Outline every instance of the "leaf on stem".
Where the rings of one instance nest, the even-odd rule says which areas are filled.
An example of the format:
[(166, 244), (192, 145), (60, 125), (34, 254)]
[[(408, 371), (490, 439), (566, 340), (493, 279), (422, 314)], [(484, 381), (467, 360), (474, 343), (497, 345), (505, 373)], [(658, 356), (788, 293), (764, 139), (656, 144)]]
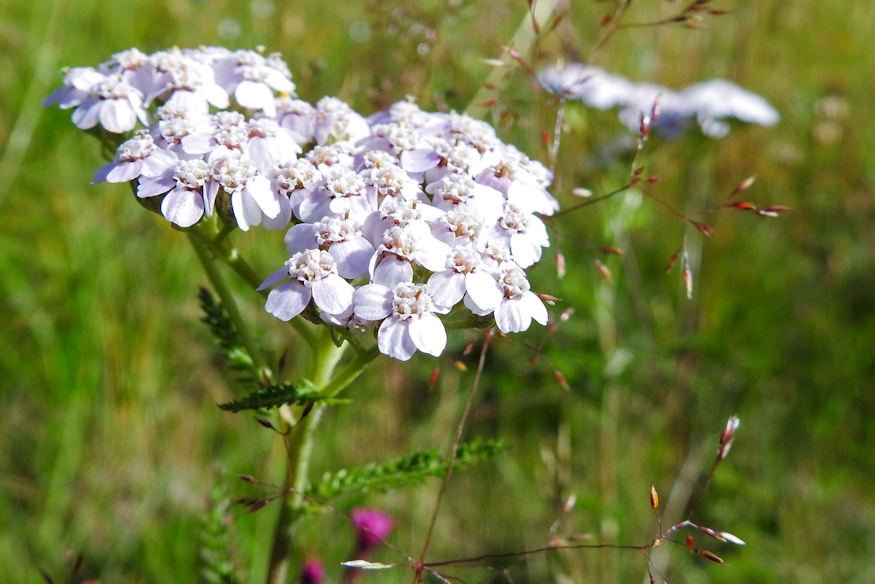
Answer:
[(285, 405), (299, 405), (311, 407), (317, 402), (330, 403), (342, 403), (342, 400), (331, 399), (319, 394), (313, 387), (297, 387), (289, 383), (283, 383), (259, 388), (243, 398), (235, 401), (219, 404), (220, 409), (234, 413), (249, 410), (266, 410)]

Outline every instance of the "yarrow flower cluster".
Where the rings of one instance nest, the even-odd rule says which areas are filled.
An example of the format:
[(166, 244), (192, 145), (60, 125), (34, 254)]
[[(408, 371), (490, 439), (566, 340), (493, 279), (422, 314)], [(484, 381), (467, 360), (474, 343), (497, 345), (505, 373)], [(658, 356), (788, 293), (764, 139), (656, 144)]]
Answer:
[(113, 160), (96, 171), (93, 182), (133, 182), (139, 198), (161, 197), (160, 214), (180, 228), (189, 228), (217, 213), (244, 231), (258, 225), (285, 232), (288, 259), (283, 267), (265, 280), (259, 289), (270, 289), (265, 310), (285, 322), (300, 315), (359, 333), (376, 327), (379, 351), (404, 361), (418, 351), (439, 356), (448, 340), (442, 316), (467, 310), (478, 317), (491, 317), (504, 333), (525, 331), (533, 320), (546, 325), (548, 312), (540, 298), (532, 292), (524, 270), (537, 262), (550, 241), (541, 216), (554, 214), (559, 205), (547, 190), (553, 179), (546, 167), (499, 140), (491, 125), (461, 114), (426, 112), (407, 100), (366, 118), (335, 97), (325, 97), (313, 105), (296, 98), (288, 68), (279, 56), (209, 47), (198, 49), (174, 49), (147, 55), (131, 48), (94, 69), (85, 67), (66, 70), (64, 84), (44, 102), (73, 110), (73, 122), (80, 128), (132, 135), (119, 146)]
[(762, 97), (726, 80), (715, 79), (695, 84), (678, 91), (653, 83), (636, 83), (619, 75), (609, 73), (598, 67), (575, 62), (546, 68), (538, 73), (538, 80), (548, 91), (602, 110), (620, 108), (619, 119), (633, 132), (638, 132), (642, 116), (650, 116), (655, 102), (659, 101), (659, 115), (652, 125), (668, 138), (675, 138), (687, 130), (694, 121), (698, 123), (703, 133), (711, 138), (723, 138), (731, 130), (726, 120), (732, 118), (765, 126), (772, 126), (780, 120), (778, 112)]

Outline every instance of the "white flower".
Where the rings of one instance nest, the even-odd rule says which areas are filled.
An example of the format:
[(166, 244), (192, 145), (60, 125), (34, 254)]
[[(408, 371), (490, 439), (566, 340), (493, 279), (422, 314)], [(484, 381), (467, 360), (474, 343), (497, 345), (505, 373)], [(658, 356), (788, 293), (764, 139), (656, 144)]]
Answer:
[(81, 129), (89, 129), (99, 124), (108, 131), (114, 133), (122, 133), (132, 130), (136, 125), (138, 120), (144, 125), (148, 124), (148, 116), (143, 103), (143, 93), (131, 85), (120, 76), (113, 75), (107, 77), (90, 88), (87, 95), (73, 112), (72, 119), (75, 125)]
[(334, 97), (324, 97), (316, 103), (313, 115), (313, 135), (318, 145), (326, 145), (342, 141), (355, 142), (368, 136), (370, 131), (366, 120), (343, 101)]
[[(166, 193), (161, 205), (161, 212), (166, 219), (183, 228), (190, 227), (199, 221), (205, 215), (212, 216), (215, 192), (203, 187), (211, 179), (209, 165), (201, 159), (177, 161), (176, 166), (160, 176), (143, 178), (139, 181), (137, 196), (141, 198), (155, 196)], [(213, 199), (206, 196), (208, 192), (213, 192)]]
[(383, 151), (376, 150), (367, 152), (364, 158), (366, 167), (359, 172), (369, 190), (373, 192), (375, 198), (398, 198), (408, 201), (412, 201), (417, 199), (426, 200), (424, 196), (419, 182), (412, 178), (406, 171), (396, 164), (393, 156)]
[(374, 210), (375, 203), (369, 196), (363, 179), (352, 170), (342, 165), (337, 164), (322, 168), (320, 180), (308, 188), (297, 190), (292, 194), (291, 201), (295, 215), (304, 222), (314, 222), (330, 215), (342, 216), (363, 217)]
[(264, 224), (270, 229), (283, 229), (291, 218), (291, 209), (288, 198), (274, 191), (269, 180), (258, 172), (256, 165), (252, 160), (236, 151), (226, 149), (223, 156), (217, 156), (211, 163), (211, 173), (213, 181), (209, 183), (207, 194), (213, 201), (220, 186), (231, 195), (231, 202), (236, 221), (241, 230), (248, 230), (250, 226), (261, 224), (263, 219), (278, 219)]
[(540, 298), (530, 291), (530, 285), (522, 269), (516, 266), (510, 265), (500, 270), (498, 281), (501, 291), (498, 303), (494, 305), (488, 303), (478, 304), (481, 299), (470, 295), (465, 296), (465, 305), (476, 314), (483, 316), (492, 312), (497, 326), (502, 333), (521, 332), (527, 330), (533, 319), (542, 325), (546, 325), (548, 318), (547, 310)]
[(338, 274), (344, 278), (353, 279), (367, 274), (370, 260), (374, 252), (373, 246), (362, 236), (360, 227), (355, 220), (336, 217), (328, 217), (317, 223), (303, 223), (291, 227), (286, 234), (285, 239), (287, 251), (291, 254), (307, 249), (319, 249), (330, 251), (336, 262)]
[(635, 134), (639, 131), (642, 116), (651, 116), (655, 102), (659, 101), (659, 114), (651, 125), (667, 138), (675, 138), (687, 130), (695, 119), (705, 135), (717, 138), (725, 136), (729, 130), (727, 117), (767, 126), (774, 125), (780, 119), (778, 113), (765, 99), (726, 80), (716, 79), (696, 84), (676, 92), (655, 83), (635, 83), (621, 76), (608, 73), (597, 67), (574, 63), (551, 67), (539, 72), (538, 79), (545, 88), (568, 99), (575, 99), (598, 109), (620, 108), (619, 118)]
[(680, 98), (689, 102), (704, 133), (710, 137), (721, 138), (729, 131), (728, 125), (723, 121), (727, 118), (735, 118), (741, 121), (766, 126), (774, 126), (780, 119), (780, 115), (764, 98), (724, 79), (714, 79), (687, 87), (678, 93)]
[(248, 124), (249, 130), (249, 140), (244, 150), (258, 165), (262, 172), (293, 159), (301, 152), (301, 148), (295, 141), (290, 133), (281, 127), (273, 120), (266, 118), (252, 119)]
[(92, 180), (92, 184), (105, 181), (115, 183), (128, 182), (142, 175), (149, 177), (161, 175), (177, 161), (177, 156), (172, 152), (160, 149), (156, 146), (152, 137), (144, 131), (140, 131), (132, 138), (119, 145), (113, 161), (104, 165), (96, 171)]
[(313, 106), (307, 102), (302, 100), (292, 98), (288, 96), (282, 96), (276, 99), (276, 106), (277, 110), (276, 119), (281, 126), (291, 132), (297, 143), (302, 146), (314, 140), (314, 122), (315, 110)]
[(308, 250), (294, 255), (285, 263), (285, 267), (266, 279), (258, 289), (262, 290), (287, 278), (291, 279), (270, 292), (265, 305), (266, 311), (283, 321), (288, 321), (302, 312), (312, 298), (317, 308), (329, 314), (341, 314), (349, 309), (353, 302), (354, 289), (349, 283), (338, 275), (335, 263), (331, 253), (319, 250)]
[(311, 162), (307, 159), (302, 158), (288, 161), (273, 168), (268, 172), (268, 176), (277, 191), (282, 193), (288, 195), (299, 189), (308, 189), (317, 183), (321, 178), (321, 174)]
[(483, 237), (496, 238), (510, 249), (513, 260), (522, 268), (526, 268), (539, 261), (542, 253), (542, 247), (549, 247), (549, 238), (544, 223), (535, 215), (522, 211), (513, 205), (509, 203), (505, 207), (499, 219)]
[(445, 269), (447, 259), (451, 250), (449, 246), (435, 238), (426, 224), (419, 222), (413, 222), (403, 226), (394, 226), (384, 232), (382, 239), (372, 257), (370, 264), (371, 281), (391, 287), (399, 283), (412, 280), (414, 262), (433, 272)]
[(276, 114), (275, 92), (288, 95), (294, 95), (295, 86), (291, 79), (291, 75), (286, 67), (279, 67), (280, 60), (275, 58), (266, 58), (255, 51), (239, 50), (217, 60), (214, 66), (218, 83), (224, 87), (242, 107), (263, 110), (266, 115), (272, 117)]
[(228, 108), (229, 104), (228, 93), (215, 82), (213, 70), (208, 66), (193, 60), (182, 60), (178, 66), (168, 71), (169, 79), (162, 93), (170, 92), (166, 103), (178, 104), (185, 109), (205, 114), (209, 112), (210, 105), (220, 109)]
[(356, 289), (354, 297), (354, 312), (357, 317), (370, 321), (382, 321), (378, 331), (377, 343), (380, 352), (399, 360), (407, 361), (417, 350), (435, 356), (440, 356), (446, 346), (447, 336), (443, 324), (436, 314), (440, 312), (440, 308), (436, 307), (425, 285), (405, 282), (398, 284), (391, 289), (379, 284), (369, 284)]
[(501, 192), (489, 186), (475, 182), (470, 176), (458, 174), (453, 174), (444, 177), (439, 181), (426, 186), (426, 192), (433, 194), (433, 205), (448, 212), (458, 206), (472, 209), (486, 224), (494, 221), (501, 215), (504, 204), (504, 197)]
[(62, 109), (68, 109), (79, 106), (89, 95), (92, 88), (99, 84), (105, 79), (105, 75), (89, 67), (76, 67), (63, 70), (64, 76), (63, 85), (52, 93), (43, 103), (44, 108), (56, 104)]
[(159, 107), (156, 112), (157, 122), (151, 126), (150, 132), (159, 147), (173, 151), (179, 158), (200, 158), (208, 149), (198, 152), (187, 152), (183, 145), (183, 140), (191, 135), (208, 134), (210, 126), (210, 116), (201, 114), (184, 108), (177, 104), (168, 103)]
[[(542, 170), (536, 166), (525, 165), (520, 162), (503, 160), (497, 164), (487, 168), (477, 175), (475, 180), (479, 183), (490, 187), (502, 193), (508, 201), (518, 208), (527, 212), (551, 215), (558, 207), (558, 202), (546, 189), (550, 179), (549, 172), (544, 176), (538, 176), (529, 169), (538, 171)], [(514, 150), (507, 152), (515, 154)]]
[(444, 271), (434, 272), (429, 278), (427, 284), (436, 305), (452, 308), (467, 294), (471, 296), (474, 303), (479, 306), (497, 306), (501, 299), (502, 292), (493, 275), (484, 270), (480, 254), (471, 247), (462, 247), (453, 250), (452, 254), (447, 262), (448, 266)]

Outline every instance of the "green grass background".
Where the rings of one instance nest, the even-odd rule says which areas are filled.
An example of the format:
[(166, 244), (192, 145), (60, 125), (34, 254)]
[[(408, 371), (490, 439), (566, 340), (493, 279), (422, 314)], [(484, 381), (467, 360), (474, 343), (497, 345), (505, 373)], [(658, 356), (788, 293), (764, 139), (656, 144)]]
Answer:
[[(662, 269), (685, 235), (684, 225), (652, 199), (627, 194), (558, 219), (551, 240), (570, 265), (565, 279), (557, 281), (550, 254), (530, 275), (536, 289), (563, 299), (551, 312), (577, 311), (549, 338), (539, 329), (494, 344), (467, 436), (502, 437), (511, 451), (454, 478), (429, 558), (442, 559), (537, 547), (560, 535), (581, 534), (593, 542), (645, 544), (657, 530), (646, 496), (652, 481), (662, 494), (666, 523), (680, 518), (700, 484), (720, 430), (731, 413), (743, 419), (735, 447), (693, 519), (747, 540), (745, 549), (701, 541), (729, 562), (728, 568), (700, 560), (678, 547), (658, 561), (668, 582), (865, 583), (875, 579), (875, 456), (875, 258), (875, 134), (872, 38), (875, 4), (726, 0), (732, 14), (706, 20), (708, 29), (642, 28), (620, 32), (592, 62), (631, 78), (675, 87), (722, 76), (767, 97), (783, 115), (776, 128), (737, 127), (720, 142), (692, 134), (673, 142), (651, 140), (640, 162), (661, 180), (647, 191), (717, 230), (709, 240), (686, 228), (696, 278), (694, 299), (686, 300), (678, 269), (666, 276)], [(39, 582), (41, 568), (62, 581), (67, 551), (86, 556), (80, 577), (114, 583), (193, 582), (198, 578), (198, 532), (216, 488), (235, 498), (260, 492), (232, 477), (236, 472), (282, 481), (280, 442), (246, 416), (221, 413), (214, 405), (234, 396), (199, 318), (195, 291), (206, 282), (183, 235), (141, 209), (122, 185), (88, 185), (102, 159), (97, 144), (72, 126), (68, 111), (42, 110), (41, 102), (60, 82), (60, 66), (95, 65), (121, 49), (217, 44), (282, 51), (304, 100), (337, 94), (365, 114), (412, 94), (424, 108), (466, 109), (491, 71), (480, 59), (499, 57), (525, 15), (526, 2), (306, 2), (0, 0), (0, 568), (3, 582)], [(315, 472), (449, 444), (472, 377), (451, 367), (468, 340), (458, 337), (445, 359), (375, 365), (348, 393), (355, 403), (337, 408), (326, 419), (316, 451)], [(555, 192), (564, 205), (573, 205), (572, 186), (604, 193), (623, 183), (628, 167), (607, 153), (622, 130), (613, 114), (568, 105)], [(641, 582), (645, 564), (640, 552), (593, 550), (539, 554), (507, 564), (514, 582)], [(505, 139), (545, 161), (542, 132), (552, 130), (556, 107), (518, 70), (502, 80), (489, 116)], [(392, 543), (417, 556), (434, 503), (436, 484), (421, 489), (331, 501), (341, 512), (360, 504), (380, 506), (399, 520)], [(593, 49), (610, 2), (580, 1), (556, 33), (545, 35), (531, 61), (538, 66)], [(308, 521), (300, 535), (306, 549), (329, 565), (329, 581), (338, 581), (353, 538), (345, 521), (327, 513)], [(263, 581), (273, 508), (250, 515), (233, 514), (239, 568), (249, 581)], [(728, 211), (707, 213), (747, 176), (759, 177), (745, 199), (794, 207), (777, 220)], [(240, 241), (266, 275), (284, 260), (278, 234), (262, 233)], [(266, 346), (295, 353), (291, 333), (254, 304), (249, 308)], [(678, 11), (681, 2), (637, 1), (628, 21), (642, 22)], [(496, 571), (457, 569), (465, 582), (502, 581)], [(365, 573), (364, 581), (407, 582), (408, 572)], [(572, 492), (578, 504), (554, 533), (549, 529)], [(590, 251), (604, 245), (621, 247), (622, 258)], [(607, 283), (592, 264), (597, 257), (613, 272)], [(545, 341), (545, 356), (531, 366), (532, 347)], [(440, 385), (427, 389), (433, 367), (444, 370)], [(568, 379), (570, 391), (558, 385), (554, 367)], [(400, 556), (382, 549), (379, 560), (400, 561)]]

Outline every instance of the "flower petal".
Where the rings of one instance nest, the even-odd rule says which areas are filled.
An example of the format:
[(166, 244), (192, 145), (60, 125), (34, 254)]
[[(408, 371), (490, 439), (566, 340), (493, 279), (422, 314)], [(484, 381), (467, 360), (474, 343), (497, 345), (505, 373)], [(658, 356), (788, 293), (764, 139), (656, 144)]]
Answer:
[(423, 314), (419, 318), (411, 319), (408, 329), (409, 335), (416, 348), (423, 352), (437, 357), (441, 355), (446, 346), (447, 340), (447, 334), (442, 322), (435, 314)]
[(386, 318), (380, 327), (378, 334), (378, 347), (381, 353), (402, 361), (408, 361), (416, 351), (416, 346), (410, 336), (408, 329), (408, 321), (402, 321), (396, 318)]
[(314, 282), (312, 286), (312, 292), (314, 301), (320, 309), (331, 314), (338, 314), (347, 310), (352, 303), (355, 290), (346, 280), (335, 274), (330, 274), (320, 280)]
[(276, 288), (269, 293), (265, 306), (266, 311), (281, 320), (288, 321), (300, 314), (310, 301), (311, 295), (310, 289), (305, 286), (299, 281), (290, 281)]
[(202, 193), (198, 190), (196, 191), (184, 188), (178, 188), (169, 192), (162, 202), (161, 207), (161, 211), (165, 218), (182, 228), (190, 227), (199, 221), (203, 215), (204, 211), (204, 203)]

